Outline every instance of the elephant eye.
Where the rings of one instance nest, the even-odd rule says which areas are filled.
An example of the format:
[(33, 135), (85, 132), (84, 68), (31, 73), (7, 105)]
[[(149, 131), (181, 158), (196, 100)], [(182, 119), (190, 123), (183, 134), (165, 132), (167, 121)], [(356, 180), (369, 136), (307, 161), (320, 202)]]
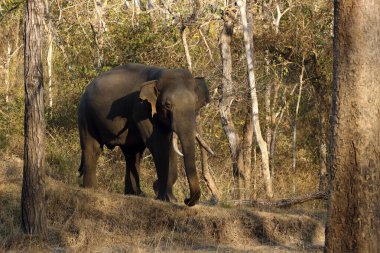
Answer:
[(172, 103), (170, 101), (166, 101), (164, 105), (165, 108), (170, 110), (171, 108), (172, 110)]

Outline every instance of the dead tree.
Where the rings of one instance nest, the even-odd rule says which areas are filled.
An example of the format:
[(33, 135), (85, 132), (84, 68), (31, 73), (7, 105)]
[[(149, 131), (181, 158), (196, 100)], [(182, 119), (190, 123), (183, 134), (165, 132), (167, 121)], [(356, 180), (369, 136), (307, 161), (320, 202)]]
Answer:
[(23, 179), (21, 200), (22, 220), (22, 226), (25, 233), (30, 234), (37, 234), (45, 236), (47, 232), (45, 191), (45, 127), (44, 110), (43, 87), (42, 45), (42, 30), (44, 10), (44, 5), (43, 0), (27, 0), (26, 5), (25, 27), (24, 38), (24, 75), (25, 97), (25, 125), (24, 132), (25, 138), (24, 153)]
[(236, 10), (230, 9), (231, 10), (226, 10), (223, 16), (223, 28), (219, 37), (219, 45), (223, 68), (222, 91), (219, 102), (219, 108), (222, 126), (228, 140), (230, 149), (233, 166), (234, 188), (233, 194), (235, 199), (244, 199), (244, 194), (242, 190), (245, 189), (244, 184), (244, 171), (243, 154), (241, 148), (240, 138), (232, 120), (232, 117), (230, 107), (236, 98), (233, 90), (232, 71), (231, 41), (233, 34), (234, 27), (236, 16)]
[(378, 43), (380, 31), (380, 1), (353, 0), (339, 1), (335, 0), (334, 30), (333, 99), (333, 130), (332, 134), (330, 174), (330, 194), (328, 214), (326, 229), (326, 247), (325, 252), (379, 252), (380, 248), (380, 142), (380, 75), (380, 48)]

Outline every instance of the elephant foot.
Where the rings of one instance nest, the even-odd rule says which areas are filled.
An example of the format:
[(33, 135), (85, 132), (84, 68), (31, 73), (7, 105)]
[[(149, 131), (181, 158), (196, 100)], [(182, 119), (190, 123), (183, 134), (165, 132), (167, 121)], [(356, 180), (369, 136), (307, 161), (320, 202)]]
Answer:
[(190, 207), (193, 206), (198, 203), (198, 202), (200, 198), (200, 192), (199, 192), (195, 194), (189, 198), (186, 198), (184, 201), (185, 204)]
[(147, 197), (146, 193), (142, 192), (144, 191), (138, 190), (140, 191), (127, 190), (126, 192), (125, 190), (125, 195), (133, 195), (143, 197)]
[(177, 202), (177, 200), (174, 196), (174, 195), (170, 193), (166, 193), (164, 194), (159, 194), (156, 199), (167, 202), (173, 202), (171, 203), (175, 202), (173, 203)]

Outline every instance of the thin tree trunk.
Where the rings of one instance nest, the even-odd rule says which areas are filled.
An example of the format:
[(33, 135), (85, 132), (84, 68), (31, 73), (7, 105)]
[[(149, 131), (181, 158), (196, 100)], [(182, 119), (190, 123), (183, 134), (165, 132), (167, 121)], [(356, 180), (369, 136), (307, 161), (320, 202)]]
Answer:
[(107, 4), (107, 0), (93, 0), (95, 12), (95, 21), (93, 25), (92, 25), (96, 47), (96, 68), (100, 70), (103, 66), (104, 62), (104, 35), (106, 31), (106, 24), (103, 17), (104, 17), (104, 10)]
[[(319, 115), (319, 150), (320, 170), (320, 175), (319, 190), (322, 191), (326, 191), (328, 182), (327, 181), (327, 151), (326, 138), (324, 122), (323, 118), (323, 114), (324, 110), (323, 111), (323, 106), (320, 106)], [(324, 101), (320, 101), (321, 105)]]
[(334, 38), (334, 60), (332, 133), (330, 179), (330, 195), (326, 229), (326, 245), (325, 252), (360, 252), (371, 253), (380, 252), (380, 144), (380, 75), (380, 49), (379, 45), (380, 23), (380, 1), (353, 0), (341, 1), (335, 0)]
[(45, 22), (45, 28), (47, 32), (48, 38), (48, 43), (47, 62), (48, 82), (48, 94), (50, 113), (50, 117), (52, 117), (53, 102), (52, 85), (52, 67), (53, 47), (53, 38), (52, 23), (50, 15), (50, 8), (49, 1), (45, 0), (46, 13), (47, 21), (47, 25)]
[(142, 9), (142, 4), (140, 0), (132, 0), (134, 5), (135, 10), (137, 14), (140, 14), (143, 8)]
[(254, 71), (253, 50), (251, 47), (251, 39), (249, 33), (246, 11), (246, 0), (238, 0), (237, 3), (239, 7), (240, 11), (242, 27), (247, 61), (250, 90), (252, 106), (252, 120), (254, 125), (254, 129), (255, 137), (260, 149), (261, 155), (262, 169), (264, 180), (266, 194), (268, 198), (273, 198), (272, 179), (270, 174), (269, 163), (269, 159), (267, 145), (266, 141), (263, 139), (260, 126), (259, 117), (258, 98), (257, 98), (255, 78)]
[(251, 114), (251, 110), (249, 110), (248, 114), (247, 112), (243, 131), (243, 150), (244, 170), (245, 180), (244, 184), (245, 188), (245, 199), (249, 199), (251, 198), (252, 188), (252, 160), (253, 138), (254, 132)]
[(277, 1), (275, 1), (276, 13), (276, 17), (273, 16), (273, 23), (275, 27), (275, 33), (278, 34), (279, 32), (279, 28), (281, 19), (286, 12), (287, 12), (293, 7), (291, 6), (290, 6), (287, 8), (282, 12), (281, 13), (280, 7)]
[(191, 72), (193, 72), (192, 65), (191, 57), (190, 54), (187, 41), (186, 26), (182, 26), (180, 29), (180, 33), (182, 41), (183, 46), (185, 51), (186, 61), (188, 65), (188, 70)]
[(5, 84), (6, 88), (5, 95), (5, 101), (8, 105), (9, 102), (9, 98), (10, 82), (10, 70), (11, 56), (12, 48), (10, 43), (8, 40), (7, 45), (7, 56), (5, 66)]
[(272, 175), (273, 178), (275, 174), (275, 151), (276, 139), (278, 127), (281, 122), (283, 116), (284, 110), (280, 110), (279, 114), (275, 114), (275, 106), (277, 103), (279, 87), (280, 87), (277, 81), (277, 80), (273, 82), (273, 91), (274, 89), (273, 99), (271, 105), (271, 109), (270, 130), (270, 141), (269, 143), (267, 142), (269, 146), (269, 156), (270, 168)]
[[(268, 148), (268, 151), (270, 155), (271, 146), (272, 134), (272, 127), (271, 106), (271, 87), (272, 89), (271, 81), (268, 81), (265, 88), (265, 102), (266, 118), (265, 116), (266, 122), (266, 132), (265, 137)], [(265, 73), (267, 78), (269, 75), (269, 63), (270, 65), (269, 58), (269, 53), (267, 49), (265, 52)], [(274, 174), (273, 169), (269, 160), (269, 165), (272, 178)]]
[[(302, 59), (302, 64), (301, 73), (299, 79), (299, 89), (296, 107), (295, 116), (293, 124), (293, 135), (292, 144), (293, 142), (292, 149), (292, 166), (293, 172), (295, 175), (296, 171), (296, 158), (297, 160), (296, 153), (296, 146), (297, 124), (297, 120), (299, 109), (301, 99), (303, 84), (304, 80), (303, 79), (305, 68), (304, 63), (304, 59)], [(293, 178), (293, 192), (294, 194), (296, 190), (295, 181), (295, 177), (291, 177)]]
[(45, 126), (44, 111), (43, 88), (42, 46), (42, 29), (44, 3), (40, 0), (27, 0), (26, 5), (24, 44), (25, 106), (25, 133), (23, 179), (21, 200), (22, 220), (22, 226), (25, 233), (46, 236), (47, 232), (45, 189)]
[(242, 154), (240, 147), (240, 139), (233, 122), (231, 114), (230, 107), (235, 97), (233, 90), (232, 77), (232, 64), (231, 47), (230, 45), (233, 33), (234, 25), (234, 17), (232, 13), (226, 12), (223, 17), (224, 21), (223, 29), (219, 37), (219, 45), (223, 68), (222, 91), (219, 102), (219, 108), (222, 126), (228, 140), (232, 158), (234, 183), (233, 195), (235, 199), (244, 199), (243, 189), (244, 177), (243, 172), (244, 166)]
[(155, 0), (147, 0), (146, 7), (147, 5), (147, 10), (153, 10), (155, 7)]
[[(208, 161), (208, 157), (207, 152), (204, 148), (200, 147), (201, 166), (202, 170), (202, 175), (205, 181), (207, 186), (211, 193), (212, 194), (211, 199), (214, 203), (217, 203), (220, 199), (220, 193), (216, 185), (215, 181), (210, 172)], [(199, 134), (203, 136), (202, 127), (198, 123), (197, 128), (197, 130)]]
[[(52, 66), (53, 48), (53, 42), (52, 33), (49, 28), (48, 34), (48, 42), (49, 44), (47, 56), (48, 77), (48, 94), (49, 100), (50, 116), (52, 116), (53, 104), (52, 84)], [(50, 23), (49, 27), (52, 25)], [(48, 22), (51, 23), (51, 21)]]
[[(249, 105), (248, 110), (246, 115), (245, 122), (243, 130), (243, 141), (242, 141), (244, 168), (243, 167), (244, 173), (243, 171), (244, 177), (244, 199), (250, 199), (252, 191), (252, 163), (251, 164), (252, 158), (252, 153), (254, 133), (253, 124), (251, 114), (252, 116), (252, 111)], [(250, 12), (247, 16), (249, 23), (253, 25), (253, 16)], [(253, 38), (253, 29), (250, 25), (248, 33), (250, 37)], [(251, 41), (251, 48), (253, 51), (253, 41)], [(247, 97), (250, 97), (248, 92)], [(249, 99), (246, 101), (249, 102)]]
[(327, 156), (327, 150), (326, 127), (326, 118), (325, 120), (326, 106), (327, 102), (325, 98), (326, 94), (324, 91), (322, 82), (317, 82), (316, 93), (316, 104), (318, 104), (318, 119), (319, 127), (318, 125), (319, 131), (319, 155), (320, 171), (319, 175), (320, 179), (319, 184), (319, 191), (328, 191), (328, 175), (327, 166), (328, 168), (327, 161), (328, 161)]
[(12, 50), (12, 46), (8, 40), (7, 47), (7, 56), (5, 64), (5, 78), (4, 76), (6, 89), (5, 98), (5, 102), (8, 104), (10, 101), (10, 91), (12, 87), (11, 79), (10, 78), (11, 64), (12, 58), (17, 52), (21, 46), (17, 46), (19, 45), (19, 36), (20, 22), (17, 22), (17, 26), (15, 30), (16, 31), (16, 35), (13, 52)]

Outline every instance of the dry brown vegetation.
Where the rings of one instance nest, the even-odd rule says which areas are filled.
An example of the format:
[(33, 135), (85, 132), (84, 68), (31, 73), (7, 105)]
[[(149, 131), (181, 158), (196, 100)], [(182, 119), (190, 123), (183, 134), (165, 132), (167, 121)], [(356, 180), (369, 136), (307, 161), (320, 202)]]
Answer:
[(49, 177), (47, 181), (47, 195), (49, 234), (47, 241), (23, 235), (20, 226), (20, 204), (22, 172), (22, 160), (16, 157), (2, 157), (0, 167), (0, 201), (2, 205), (0, 211), (0, 251), (31, 252), (187, 252), (191, 251), (206, 252), (321, 252), (324, 241), (324, 227), (323, 222), (324, 212), (314, 212), (291, 209), (285, 211), (276, 209), (269, 210), (246, 208), (235, 208), (201, 205), (191, 208), (181, 204), (173, 204), (157, 201), (149, 197), (145, 198), (88, 190), (67, 185)]

